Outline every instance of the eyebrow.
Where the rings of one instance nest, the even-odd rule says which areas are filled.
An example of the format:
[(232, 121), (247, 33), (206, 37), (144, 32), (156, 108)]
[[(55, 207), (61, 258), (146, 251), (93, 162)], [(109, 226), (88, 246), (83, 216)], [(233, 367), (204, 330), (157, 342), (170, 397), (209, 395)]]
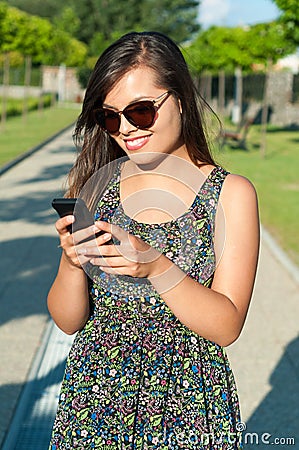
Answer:
[[(154, 98), (155, 97), (144, 96), (141, 96), (137, 97), (126, 105), (125, 108), (130, 105), (135, 103), (139, 101), (146, 100), (153, 100)], [(103, 103), (103, 107), (115, 110), (116, 111), (120, 111), (119, 109), (111, 105), (109, 105), (105, 103)]]

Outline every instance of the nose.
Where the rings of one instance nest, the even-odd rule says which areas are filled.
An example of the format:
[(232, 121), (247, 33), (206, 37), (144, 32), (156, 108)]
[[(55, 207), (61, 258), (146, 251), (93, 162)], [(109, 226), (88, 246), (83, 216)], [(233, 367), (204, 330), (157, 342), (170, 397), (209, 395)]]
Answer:
[(119, 132), (123, 134), (128, 134), (133, 131), (137, 131), (137, 127), (132, 124), (128, 121), (124, 115), (125, 114), (120, 114), (120, 123)]

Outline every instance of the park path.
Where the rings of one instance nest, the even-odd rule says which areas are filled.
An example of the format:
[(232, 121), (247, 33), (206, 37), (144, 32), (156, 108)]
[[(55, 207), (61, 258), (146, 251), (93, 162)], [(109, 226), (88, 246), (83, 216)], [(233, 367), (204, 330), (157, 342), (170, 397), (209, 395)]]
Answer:
[[(4, 450), (47, 450), (66, 355), (73, 338), (66, 336), (50, 321), (46, 306), (46, 296), (57, 269), (60, 251), (57, 247), (58, 241), (54, 227), (56, 214), (51, 207), (51, 200), (62, 193), (66, 175), (76, 156), (69, 129), (0, 177), (1, 200), (0, 217), (1, 254), (0, 317), (0, 447)], [(245, 327), (239, 340), (227, 349), (236, 377), (242, 408), (243, 421), (247, 428), (247, 441), (254, 440), (245, 447), (263, 449), (262, 439), (294, 438), (297, 442), (295, 448), (299, 448), (299, 322), (298, 269), (284, 263), (288, 260), (281, 251), (274, 251), (273, 244), (267, 233), (263, 232), (260, 258), (254, 295)], [(270, 434), (270, 438), (263, 437), (264, 432)]]

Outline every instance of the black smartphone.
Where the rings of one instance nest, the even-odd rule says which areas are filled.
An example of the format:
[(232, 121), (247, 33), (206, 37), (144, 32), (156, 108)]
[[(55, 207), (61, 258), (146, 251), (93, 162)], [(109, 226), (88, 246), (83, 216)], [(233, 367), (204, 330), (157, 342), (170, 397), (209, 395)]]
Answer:
[(53, 207), (58, 213), (60, 217), (64, 217), (68, 215), (75, 215), (75, 222), (68, 227), (70, 232), (85, 228), (94, 224), (94, 220), (92, 215), (85, 203), (82, 199), (78, 198), (55, 198), (52, 202)]
[[(75, 222), (67, 227), (69, 232), (76, 231), (90, 226), (94, 224), (94, 220), (93, 216), (87, 207), (85, 202), (80, 198), (55, 198), (52, 202), (52, 206), (58, 213), (60, 217), (64, 217), (68, 215), (75, 215)], [(99, 236), (105, 232), (103, 231), (98, 231), (96, 234), (79, 242), (82, 243)], [(105, 245), (113, 244), (112, 238)]]

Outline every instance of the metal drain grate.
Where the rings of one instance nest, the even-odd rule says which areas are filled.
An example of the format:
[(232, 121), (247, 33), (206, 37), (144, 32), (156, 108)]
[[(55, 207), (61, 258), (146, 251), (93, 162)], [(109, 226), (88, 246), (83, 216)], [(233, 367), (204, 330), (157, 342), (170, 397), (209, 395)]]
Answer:
[(35, 359), (26, 384), (23, 390), (12, 422), (6, 439), (1, 450), (48, 450), (52, 427), (56, 412), (60, 387), (64, 371), (66, 357), (75, 336), (67, 336), (57, 328), (53, 322), (50, 322), (37, 355)]

